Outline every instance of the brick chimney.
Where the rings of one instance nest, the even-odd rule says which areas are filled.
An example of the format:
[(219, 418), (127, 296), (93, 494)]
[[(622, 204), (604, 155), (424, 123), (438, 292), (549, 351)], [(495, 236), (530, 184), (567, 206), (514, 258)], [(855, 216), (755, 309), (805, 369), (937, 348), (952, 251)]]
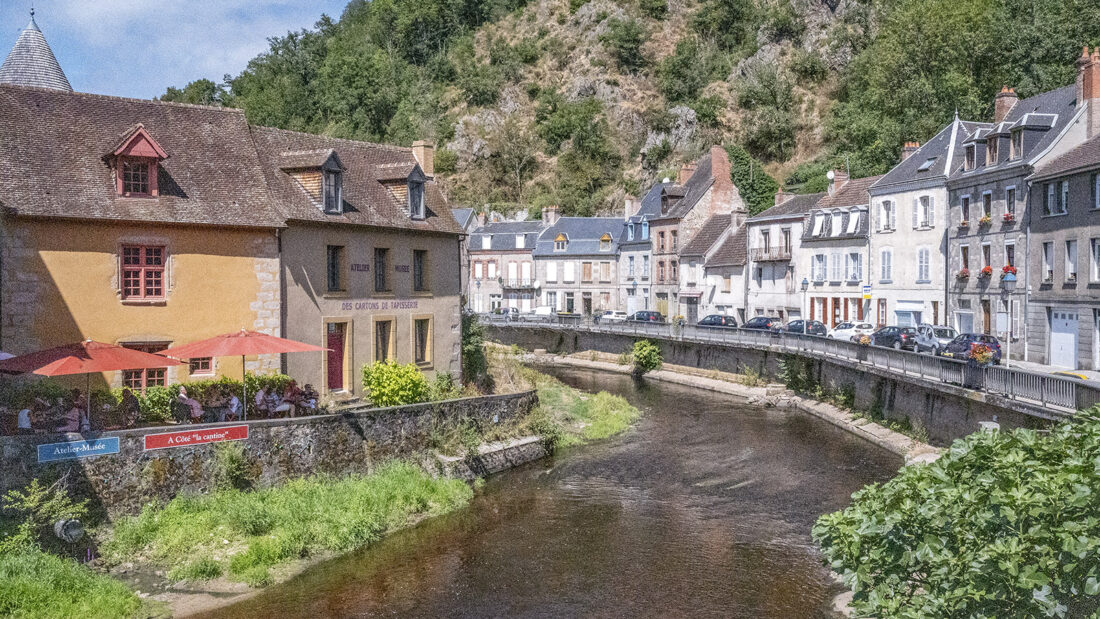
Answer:
[(694, 162), (682, 164), (677, 180), (678, 185), (683, 185), (687, 182), (697, 169), (697, 164)]
[(1087, 137), (1092, 137), (1100, 134), (1100, 47), (1094, 48), (1090, 55), (1087, 45), (1077, 61), (1077, 106), (1088, 105), (1087, 118)]
[(914, 153), (920, 148), (920, 143), (915, 141), (909, 141), (905, 143), (901, 153), (901, 159), (902, 161), (906, 160)]
[(828, 188), (828, 195), (832, 196), (848, 182), (849, 176), (847, 172), (842, 170), (833, 170), (833, 178), (830, 182)]
[(430, 177), (434, 177), (434, 146), (432, 142), (424, 140), (413, 141), (412, 150), (414, 157), (419, 164), (424, 174)]
[(552, 226), (557, 223), (560, 217), (559, 207), (556, 205), (550, 205), (542, 208), (542, 217), (543, 225), (546, 227)]
[(777, 206), (790, 199), (794, 197), (795, 194), (786, 193), (782, 188), (779, 188), (774, 198), (774, 205)]
[(709, 214), (729, 213), (743, 213), (747, 212), (742, 198), (732, 179), (731, 170), (731, 164), (727, 153), (724, 147), (717, 145), (713, 145), (710, 150), (714, 197), (711, 201)]
[(639, 211), (641, 206), (639, 199), (629, 195), (624, 197), (624, 219), (628, 219), (632, 216), (636, 215)]
[(1005, 119), (1018, 100), (1017, 96), (1014, 89), (1004, 85), (1001, 90), (996, 94), (994, 102), (995, 108), (994, 123), (999, 123), (1005, 120)]

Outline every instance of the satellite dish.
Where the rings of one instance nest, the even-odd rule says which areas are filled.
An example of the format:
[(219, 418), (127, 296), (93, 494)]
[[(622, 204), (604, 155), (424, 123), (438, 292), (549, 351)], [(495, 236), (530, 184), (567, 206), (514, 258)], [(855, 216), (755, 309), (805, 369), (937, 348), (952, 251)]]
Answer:
[(662, 183), (666, 184), (670, 183), (670, 179), (669, 177), (665, 177), (662, 182)]
[(831, 181), (834, 180), (835, 175), (833, 171), (831, 170), (829, 171), (828, 171), (826, 175), (827, 179)]

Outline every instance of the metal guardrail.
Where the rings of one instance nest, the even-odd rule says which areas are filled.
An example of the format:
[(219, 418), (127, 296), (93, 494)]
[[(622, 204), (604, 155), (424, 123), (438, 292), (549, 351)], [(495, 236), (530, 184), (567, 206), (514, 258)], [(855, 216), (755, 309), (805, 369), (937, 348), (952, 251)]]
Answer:
[(675, 323), (619, 322), (589, 323), (581, 316), (539, 316), (522, 316), (508, 320), (506, 316), (485, 316), (489, 324), (518, 327), (546, 327), (574, 331), (608, 333), (682, 341), (753, 348), (777, 348), (784, 351), (869, 365), (905, 376), (911, 376), (999, 395), (1010, 399), (1071, 413), (1077, 409), (1077, 380), (996, 366), (983, 367), (973, 366), (963, 361), (889, 348), (864, 346), (856, 343), (805, 334), (718, 327), (681, 326)]

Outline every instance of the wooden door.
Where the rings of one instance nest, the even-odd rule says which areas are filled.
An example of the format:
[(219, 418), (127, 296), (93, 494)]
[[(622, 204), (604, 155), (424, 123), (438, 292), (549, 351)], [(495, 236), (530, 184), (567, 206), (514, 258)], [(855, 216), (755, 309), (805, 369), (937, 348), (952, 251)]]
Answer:
[(328, 391), (339, 391), (344, 389), (344, 356), (346, 323), (327, 323), (327, 330), (327, 376)]

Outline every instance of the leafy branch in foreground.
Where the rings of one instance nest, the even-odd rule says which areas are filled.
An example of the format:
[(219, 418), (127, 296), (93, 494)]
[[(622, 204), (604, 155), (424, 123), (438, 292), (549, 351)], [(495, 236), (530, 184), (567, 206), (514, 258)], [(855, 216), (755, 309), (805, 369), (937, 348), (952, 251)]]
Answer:
[(978, 432), (958, 441), (934, 464), (906, 466), (896, 478), (884, 484), (873, 484), (855, 493), (850, 508), (820, 517), (812, 532), (828, 561), (854, 591), (853, 606), (857, 616), (894, 617), (1084, 617), (1096, 612), (1100, 601), (1100, 413), (1096, 407), (1054, 428), (1048, 435), (1020, 429), (1009, 432)]

